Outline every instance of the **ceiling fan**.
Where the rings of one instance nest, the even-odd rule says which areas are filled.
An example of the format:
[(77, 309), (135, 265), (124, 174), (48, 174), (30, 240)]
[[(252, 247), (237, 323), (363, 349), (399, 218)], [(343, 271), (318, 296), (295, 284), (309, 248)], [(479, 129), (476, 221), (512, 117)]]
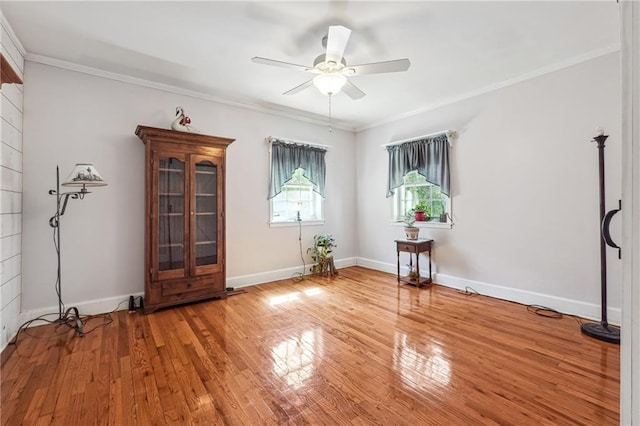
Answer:
[(355, 100), (364, 97), (365, 93), (351, 82), (347, 77), (369, 74), (406, 71), (410, 65), (410, 60), (402, 59), (357, 65), (348, 66), (343, 54), (352, 31), (344, 26), (330, 26), (327, 34), (322, 41), (322, 45), (326, 48), (326, 52), (316, 57), (312, 66), (306, 66), (259, 57), (251, 58), (254, 63), (299, 70), (315, 74), (315, 77), (283, 93), (285, 95), (293, 95), (314, 85), (322, 93), (330, 96), (343, 90), (346, 95)]

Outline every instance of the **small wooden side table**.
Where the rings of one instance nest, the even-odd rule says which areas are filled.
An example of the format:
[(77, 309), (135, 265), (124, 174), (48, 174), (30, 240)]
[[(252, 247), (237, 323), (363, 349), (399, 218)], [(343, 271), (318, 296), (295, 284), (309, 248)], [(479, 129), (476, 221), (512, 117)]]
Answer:
[[(397, 252), (397, 274), (398, 286), (401, 283), (405, 283), (414, 285), (418, 287), (423, 284), (432, 284), (431, 252), (433, 240), (427, 239), (405, 240), (395, 240)], [(416, 269), (417, 277), (413, 278), (409, 277), (410, 276), (401, 277), (400, 272), (400, 252), (405, 252), (409, 253), (409, 268), (413, 269), (413, 256), (415, 253), (416, 261)], [(429, 264), (429, 278), (420, 276), (419, 260), (419, 255), (424, 252), (428, 252)]]

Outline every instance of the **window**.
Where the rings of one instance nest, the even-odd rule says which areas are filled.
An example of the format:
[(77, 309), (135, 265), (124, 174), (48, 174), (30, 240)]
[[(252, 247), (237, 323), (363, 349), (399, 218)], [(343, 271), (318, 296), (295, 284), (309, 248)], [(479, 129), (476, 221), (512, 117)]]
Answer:
[(300, 219), (303, 221), (318, 221), (323, 220), (323, 201), (321, 196), (313, 190), (313, 183), (303, 175), (304, 171), (302, 168), (297, 168), (294, 172), (291, 178), (282, 187), (280, 193), (271, 199), (271, 222), (293, 222), (297, 221), (297, 213), (300, 212)]
[(403, 176), (403, 184), (395, 191), (394, 198), (394, 219), (401, 222), (407, 214), (414, 214), (416, 210), (424, 211), (424, 222), (432, 222), (449, 223), (451, 209), (449, 197), (442, 193), (439, 186), (427, 182), (424, 176), (420, 175), (417, 171), (412, 171)]
[(407, 216), (415, 212), (416, 224), (430, 223), (438, 227), (451, 227), (450, 181), (449, 158), (449, 140), (455, 136), (455, 132), (449, 131), (444, 131), (439, 133), (425, 136), (401, 143), (393, 143), (386, 146), (389, 157), (387, 189), (387, 197), (393, 197), (393, 218), (397, 221), (404, 221)]
[(270, 224), (323, 221), (323, 203), (326, 171), (325, 158), (326, 149), (314, 145), (289, 142), (277, 139), (271, 139), (270, 160), (270, 179), (268, 197), (270, 201)]

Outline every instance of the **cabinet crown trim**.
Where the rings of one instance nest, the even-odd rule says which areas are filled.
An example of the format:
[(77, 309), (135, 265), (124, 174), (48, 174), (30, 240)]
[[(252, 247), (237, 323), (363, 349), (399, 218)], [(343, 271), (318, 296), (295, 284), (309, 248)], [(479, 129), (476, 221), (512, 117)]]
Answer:
[(232, 143), (235, 139), (197, 133), (174, 131), (174, 130), (138, 125), (136, 129), (135, 134), (146, 144), (148, 140), (179, 142), (195, 145), (220, 147), (225, 148)]
[(10, 84), (23, 84), (22, 80), (2, 53), (0, 53), (0, 86), (5, 83)]

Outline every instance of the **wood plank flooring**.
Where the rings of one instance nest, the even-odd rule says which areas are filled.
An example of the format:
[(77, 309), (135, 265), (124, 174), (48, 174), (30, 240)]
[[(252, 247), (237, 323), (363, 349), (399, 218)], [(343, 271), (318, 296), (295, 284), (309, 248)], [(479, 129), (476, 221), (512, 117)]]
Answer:
[[(465, 425), (469, 424), (532, 425), (611, 425), (619, 423), (619, 347), (583, 336), (576, 318), (550, 319), (528, 313), (525, 306), (481, 296), (471, 296), (437, 285), (427, 288), (397, 287), (395, 275), (354, 267), (340, 270), (336, 278), (311, 278), (297, 283), (287, 280), (247, 288), (247, 293), (144, 315), (121, 312), (112, 315), (114, 321), (81, 339), (52, 326), (32, 328), (21, 336), (17, 346), (5, 350), (1, 372), (2, 425), (163, 425), (218, 424)], [(88, 328), (101, 322), (93, 319)]]

